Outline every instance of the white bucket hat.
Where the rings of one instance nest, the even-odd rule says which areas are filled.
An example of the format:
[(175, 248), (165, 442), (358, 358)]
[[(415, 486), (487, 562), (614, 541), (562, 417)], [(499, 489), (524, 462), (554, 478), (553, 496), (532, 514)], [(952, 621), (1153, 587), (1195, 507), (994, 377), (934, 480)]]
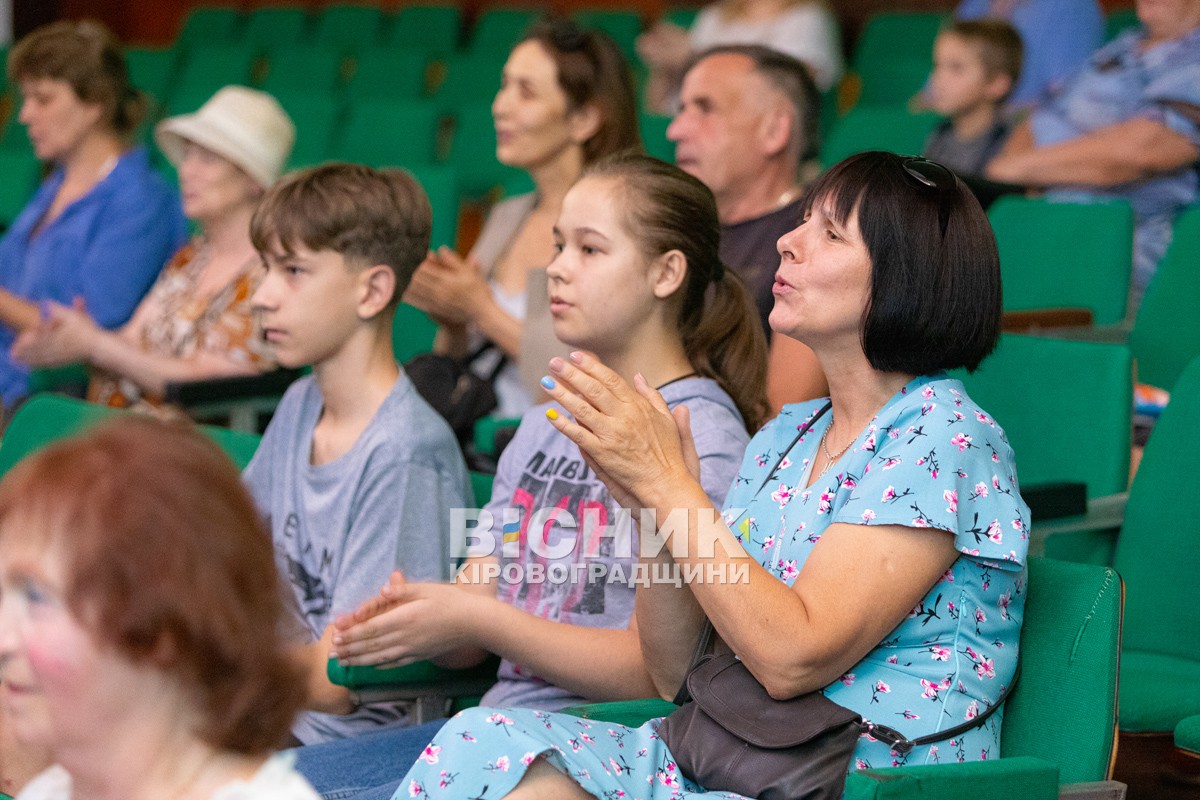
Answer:
[(227, 86), (220, 89), (194, 113), (180, 115), (163, 120), (155, 127), (155, 140), (170, 162), (177, 167), (182, 159), (186, 143), (190, 141), (210, 150), (239, 167), (265, 188), (270, 187), (282, 173), (295, 140), (295, 128), (290, 118), (275, 98), (268, 93), (240, 86)]

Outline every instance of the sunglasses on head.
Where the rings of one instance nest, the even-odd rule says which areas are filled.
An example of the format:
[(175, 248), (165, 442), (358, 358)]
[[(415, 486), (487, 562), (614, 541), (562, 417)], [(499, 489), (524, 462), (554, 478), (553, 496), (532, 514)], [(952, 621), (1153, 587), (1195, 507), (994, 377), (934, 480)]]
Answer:
[(957, 195), (956, 186), (956, 178), (950, 170), (940, 164), (921, 158), (914, 157), (903, 160), (902, 166), (907, 176), (923, 187), (929, 188), (938, 192), (940, 233), (944, 240), (950, 212)]

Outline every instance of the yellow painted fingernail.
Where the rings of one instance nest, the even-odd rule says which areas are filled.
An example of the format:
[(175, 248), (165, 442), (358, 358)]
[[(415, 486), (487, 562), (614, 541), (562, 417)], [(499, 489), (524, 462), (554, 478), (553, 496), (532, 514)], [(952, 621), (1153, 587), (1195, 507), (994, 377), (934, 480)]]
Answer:
[(559, 416), (558, 412), (555, 409), (551, 408), (545, 412), (547, 418), (552, 421), (556, 420)]

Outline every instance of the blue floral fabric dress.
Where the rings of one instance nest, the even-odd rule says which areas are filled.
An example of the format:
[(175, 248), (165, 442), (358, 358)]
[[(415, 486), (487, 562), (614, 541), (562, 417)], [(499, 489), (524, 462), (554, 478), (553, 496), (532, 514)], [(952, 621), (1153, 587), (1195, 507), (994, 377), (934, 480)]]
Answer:
[[(912, 740), (976, 717), (997, 699), (1015, 672), (1024, 599), (1029, 511), (1019, 494), (1012, 452), (1000, 427), (967, 397), (961, 382), (939, 375), (914, 379), (890, 400), (835, 465), (808, 488), (809, 468), (831, 416), (825, 413), (790, 449), (799, 429), (823, 407), (824, 401), (789, 406), (755, 436), (726, 502), (725, 521), (762, 565), (790, 586), (830, 523), (939, 528), (951, 534), (961, 555), (901, 624), (855, 666), (823, 690), (827, 696), (872, 721), (896, 728)], [(404, 779), (395, 797), (501, 798), (516, 786), (528, 765), (540, 755), (599, 798), (737, 798), (730, 792), (707, 792), (680, 773), (670, 752), (656, 735), (659, 719), (634, 728), (539, 711), (468, 709), (449, 721)], [(853, 766), (862, 768), (998, 758), (1002, 710), (966, 734), (900, 755), (866, 734), (856, 747)]]

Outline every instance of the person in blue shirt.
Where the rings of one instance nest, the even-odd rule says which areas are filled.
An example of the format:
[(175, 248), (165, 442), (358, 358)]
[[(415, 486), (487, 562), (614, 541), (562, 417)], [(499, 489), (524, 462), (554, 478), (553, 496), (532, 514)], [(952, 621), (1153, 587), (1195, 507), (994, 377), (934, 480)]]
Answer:
[(1024, 57), (1020, 79), (1007, 102), (1016, 107), (1027, 107), (1040, 101), (1051, 88), (1063, 81), (1084, 64), (1089, 56), (1103, 43), (1105, 30), (1104, 16), (1096, 0), (962, 0), (954, 12), (955, 19), (972, 20), (990, 17), (1007, 20), (1020, 34), (1024, 47)]
[(69, 305), (79, 297), (91, 315), (105, 328), (115, 328), (127, 320), (166, 261), (186, 240), (187, 225), (176, 193), (152, 170), (146, 149), (127, 145), (143, 116), (143, 100), (130, 84), (124, 58), (113, 36), (94, 22), (58, 22), (33, 32), (14, 47), (8, 60), (8, 75), (21, 91), (20, 118), (38, 158), (55, 166), (0, 242), (0, 398), (7, 409), (28, 392), (28, 368), (13, 360), (8, 352), (16, 333), (36, 325), (40, 315), (39, 302), (50, 300)]

